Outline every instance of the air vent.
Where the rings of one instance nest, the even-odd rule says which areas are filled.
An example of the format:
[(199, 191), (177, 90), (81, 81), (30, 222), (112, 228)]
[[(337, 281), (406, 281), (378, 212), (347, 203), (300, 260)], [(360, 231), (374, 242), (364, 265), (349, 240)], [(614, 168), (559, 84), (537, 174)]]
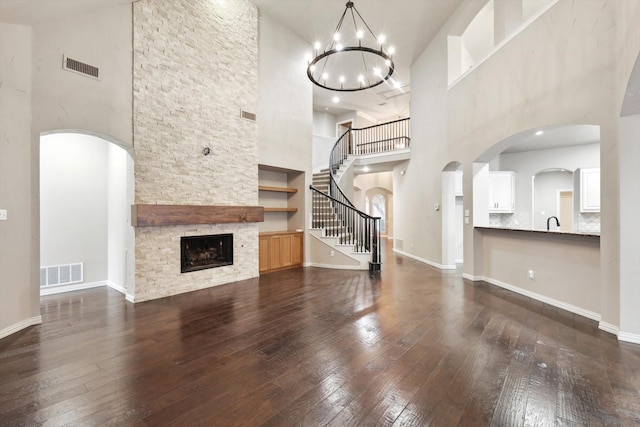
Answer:
[(99, 68), (68, 57), (63, 56), (63, 69), (84, 75), (92, 78), (99, 79)]
[(74, 263), (76, 264), (58, 265), (56, 266), (40, 267), (40, 286), (43, 287), (76, 283), (83, 282), (83, 263)]
[(243, 110), (241, 110), (241, 118), (255, 122), (257, 117), (255, 113), (251, 113)]
[(404, 85), (404, 86), (380, 92), (378, 94), (386, 100), (392, 99), (400, 96), (407, 95), (410, 93), (410, 85)]

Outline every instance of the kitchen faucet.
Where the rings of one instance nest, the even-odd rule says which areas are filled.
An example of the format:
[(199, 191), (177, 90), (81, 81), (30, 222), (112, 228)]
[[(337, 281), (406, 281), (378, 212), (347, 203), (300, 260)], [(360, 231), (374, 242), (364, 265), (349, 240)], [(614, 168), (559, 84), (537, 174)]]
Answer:
[(560, 224), (558, 218), (556, 216), (552, 216), (547, 219), (547, 231), (551, 230), (550, 229), (550, 221), (551, 219), (555, 219), (555, 220), (557, 227), (560, 227)]

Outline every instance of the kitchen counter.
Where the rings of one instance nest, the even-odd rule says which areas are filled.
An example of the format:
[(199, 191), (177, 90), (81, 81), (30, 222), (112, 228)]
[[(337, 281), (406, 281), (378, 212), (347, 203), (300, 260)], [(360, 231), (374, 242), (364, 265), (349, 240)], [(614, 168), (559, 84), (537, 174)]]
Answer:
[(481, 230), (491, 230), (513, 232), (518, 232), (536, 234), (548, 235), (552, 235), (562, 237), (578, 237), (595, 238), (599, 239), (600, 235), (596, 233), (590, 232), (571, 232), (552, 230), (542, 230), (520, 229), (502, 227), (494, 226), (474, 226), (475, 229)]

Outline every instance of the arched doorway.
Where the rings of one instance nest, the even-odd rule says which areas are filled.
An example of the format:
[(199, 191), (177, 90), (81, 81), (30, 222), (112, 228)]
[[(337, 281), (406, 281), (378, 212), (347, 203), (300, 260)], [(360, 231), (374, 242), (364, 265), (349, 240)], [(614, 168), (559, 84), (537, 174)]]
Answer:
[(130, 223), (130, 208), (134, 199), (133, 157), (123, 144), (90, 132), (74, 131), (56, 131), (41, 134), (40, 143), (40, 283), (41, 295), (107, 285), (127, 295), (132, 294), (134, 277), (134, 233)]

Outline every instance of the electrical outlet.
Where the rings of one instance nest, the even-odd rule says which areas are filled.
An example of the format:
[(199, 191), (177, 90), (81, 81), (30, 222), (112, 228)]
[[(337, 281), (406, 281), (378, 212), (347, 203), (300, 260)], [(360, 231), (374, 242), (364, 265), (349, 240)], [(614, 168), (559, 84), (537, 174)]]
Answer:
[(335, 254), (334, 250), (331, 250), (330, 252), (330, 256), (333, 257)]
[(8, 217), (7, 210), (5, 209), (0, 209), (0, 220), (6, 221)]
[(535, 276), (535, 274), (533, 270), (528, 270), (528, 277), (530, 280), (534, 280)]

